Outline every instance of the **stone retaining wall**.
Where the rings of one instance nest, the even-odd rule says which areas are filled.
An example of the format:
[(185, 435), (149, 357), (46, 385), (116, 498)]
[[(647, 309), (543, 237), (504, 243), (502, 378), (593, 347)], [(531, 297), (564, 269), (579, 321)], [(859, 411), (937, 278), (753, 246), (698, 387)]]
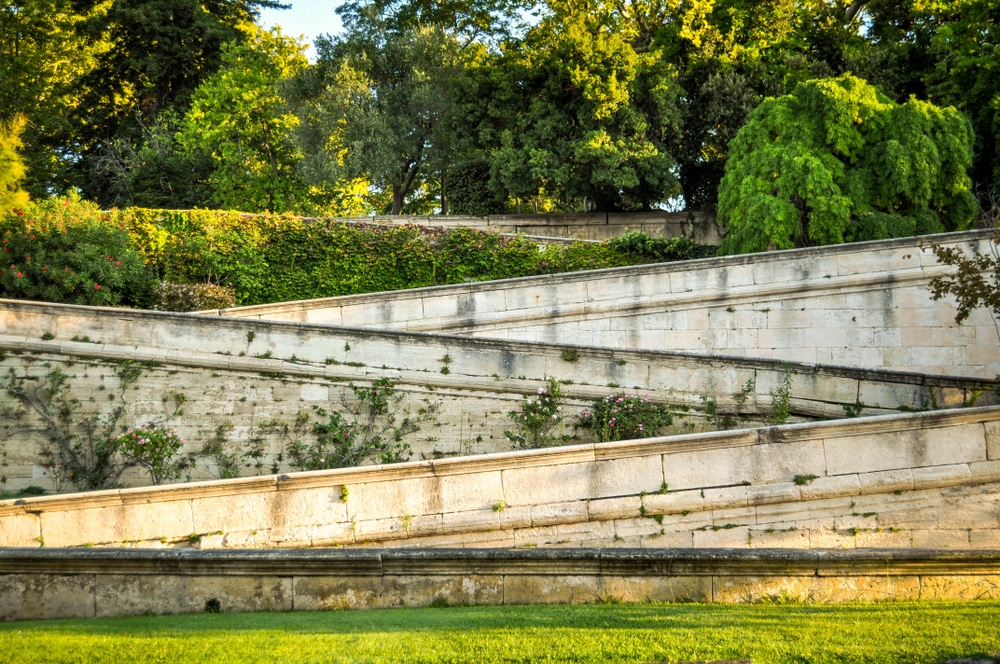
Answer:
[[(546, 384), (547, 375), (562, 381), (564, 432), (588, 443), (591, 431), (573, 428), (578, 411), (609, 394), (624, 391), (672, 405), (676, 425), (663, 433), (683, 433), (718, 428), (728, 412), (730, 427), (761, 423), (749, 414), (768, 411), (788, 374), (790, 421), (939, 408), (998, 402), (988, 382), (911, 374), (682, 353), (619, 350), (395, 332), (175, 314), (5, 301), (0, 314), (0, 381), (8, 370), (39, 379), (56, 368), (69, 378), (70, 396), (82, 402), (82, 411), (105, 415), (122, 402), (117, 372), (125, 361), (142, 367), (141, 379), (122, 396), (128, 409), (121, 425), (132, 426), (165, 419), (171, 409), (171, 393), (181, 393), (188, 399), (181, 414), (170, 420), (185, 440), (187, 453), (196, 453), (222, 429), (230, 452), (260, 432), (259, 424), (276, 419), (291, 424), (299, 413), (314, 414), (314, 408), (338, 408), (350, 382), (366, 385), (380, 378), (390, 378), (404, 397), (403, 407), (413, 412), (429, 404), (437, 407), (436, 419), (408, 440), (418, 460), (511, 449), (503, 431), (513, 427), (507, 415)], [(29, 408), (23, 420), (0, 420), (0, 445), (6, 489), (15, 491), (30, 485), (54, 488), (41, 463), (42, 423)], [(263, 467), (268, 470), (287, 439), (268, 433)], [(192, 470), (192, 479), (211, 479), (218, 470), (208, 458)], [(15, 413), (23, 404), (0, 388), (0, 407)], [(148, 478), (134, 471), (123, 478), (126, 487), (147, 483)], [(713, 401), (717, 417), (711, 421), (703, 408)]]
[(213, 600), (223, 612), (315, 610), (425, 606), (433, 602), (457, 605), (509, 605), (608, 601), (747, 602), (764, 600), (830, 602), (906, 599), (1000, 599), (1000, 555), (995, 551), (900, 550), (810, 551), (670, 550), (439, 550), (185, 551), (0, 549), (0, 621), (202, 612)]
[[(231, 309), (219, 312), (222, 316), (306, 322), (326, 325), (437, 332), (515, 340), (636, 349), (667, 349), (826, 364), (986, 378), (1000, 374), (997, 327), (987, 311), (978, 309), (962, 326), (956, 325), (954, 304), (949, 300), (932, 301), (926, 286), (933, 277), (947, 274), (919, 237), (894, 240), (575, 273)], [(985, 230), (933, 236), (942, 245), (985, 248), (992, 235)]]
[(464, 547), (531, 547), (535, 546), (809, 548), (855, 547), (1000, 548), (1000, 406), (691, 435), (369, 467), (0, 501), (0, 546), (110, 546), (234, 548), (354, 546)]

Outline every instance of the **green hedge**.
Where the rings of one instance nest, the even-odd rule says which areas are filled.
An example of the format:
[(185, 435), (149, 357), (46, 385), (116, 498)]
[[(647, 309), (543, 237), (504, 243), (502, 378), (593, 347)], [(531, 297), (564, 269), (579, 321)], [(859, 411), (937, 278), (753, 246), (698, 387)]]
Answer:
[[(65, 228), (67, 217), (75, 220), (69, 225), (85, 235), (87, 242), (63, 243), (57, 250), (63, 258), (56, 264), (106, 266), (93, 256), (113, 256), (112, 264), (128, 265), (115, 281), (105, 274), (90, 274), (75, 288), (19, 288), (16, 273), (0, 275), (3, 297), (149, 306), (153, 294), (151, 285), (161, 281), (183, 284), (211, 283), (232, 287), (239, 305), (266, 303), (620, 266), (665, 260), (662, 244), (639, 235), (627, 242), (585, 243), (541, 247), (528, 239), (466, 228), (446, 230), (407, 225), (346, 224), (330, 220), (310, 221), (287, 215), (255, 215), (213, 210), (171, 211), (131, 208), (101, 212), (86, 202), (63, 199), (42, 203), (0, 218), (0, 229), (10, 243), (26, 244), (39, 228)], [(668, 258), (700, 257), (706, 252), (698, 245), (682, 244)], [(100, 278), (102, 289), (92, 288)]]

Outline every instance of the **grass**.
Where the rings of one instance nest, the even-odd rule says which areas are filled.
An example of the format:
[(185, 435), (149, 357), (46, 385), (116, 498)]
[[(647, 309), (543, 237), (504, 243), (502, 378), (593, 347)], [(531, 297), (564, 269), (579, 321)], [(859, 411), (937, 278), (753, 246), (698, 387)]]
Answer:
[(757, 664), (814, 662), (937, 663), (953, 658), (989, 655), (1000, 651), (1000, 601), (970, 602), (896, 602), (835, 605), (794, 604), (714, 605), (684, 604), (618, 604), (518, 607), (471, 607), (248, 614), (214, 614), (12, 623), (0, 624), (0, 652), (10, 664), (33, 662), (342, 662), (662, 662), (750, 658)]

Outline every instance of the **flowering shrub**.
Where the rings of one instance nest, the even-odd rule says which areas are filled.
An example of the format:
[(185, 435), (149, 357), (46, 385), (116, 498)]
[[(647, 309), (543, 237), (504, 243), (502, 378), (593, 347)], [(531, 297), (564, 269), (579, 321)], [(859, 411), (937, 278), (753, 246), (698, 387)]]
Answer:
[(354, 399), (343, 398), (341, 402), (344, 412), (330, 412), (317, 408), (317, 414), (328, 419), (324, 422), (313, 422), (308, 427), (308, 415), (296, 422), (295, 432), (307, 434), (312, 442), (296, 440), (286, 446), (288, 462), (296, 470), (315, 470), (357, 466), (371, 459), (383, 464), (406, 461), (411, 455), (410, 446), (401, 439), (419, 430), (421, 423), (433, 418), (433, 408), (421, 409), (415, 417), (405, 413), (401, 418), (397, 411), (403, 396), (396, 393), (393, 383), (385, 377), (374, 382), (371, 387), (360, 387), (350, 384)]
[(92, 204), (70, 198), (46, 200), (0, 215), (0, 297), (93, 305), (144, 305), (151, 291), (153, 277), (125, 228)]
[(178, 479), (183, 471), (194, 464), (194, 456), (188, 456), (175, 459), (176, 455), (183, 445), (183, 441), (175, 430), (165, 425), (158, 425), (151, 422), (137, 428), (130, 428), (117, 439), (121, 454), (128, 461), (143, 468), (149, 472), (152, 482), (157, 485), (169, 481)]
[(508, 416), (517, 426), (517, 432), (505, 431), (504, 435), (511, 441), (516, 449), (531, 449), (556, 445), (564, 442), (570, 437), (563, 435), (555, 435), (553, 432), (562, 425), (561, 404), (561, 393), (559, 383), (553, 378), (549, 378), (545, 388), (538, 388), (536, 395), (529, 395), (521, 405), (520, 411), (509, 411)]
[(598, 442), (638, 439), (657, 436), (661, 429), (672, 424), (672, 417), (665, 406), (651, 403), (648, 398), (622, 393), (614, 393), (594, 402), (591, 408), (580, 412), (580, 426), (592, 429)]
[(236, 296), (235, 290), (231, 287), (207, 283), (183, 284), (168, 282), (162, 282), (155, 288), (150, 309), (164, 311), (183, 312), (230, 308), (235, 306)]

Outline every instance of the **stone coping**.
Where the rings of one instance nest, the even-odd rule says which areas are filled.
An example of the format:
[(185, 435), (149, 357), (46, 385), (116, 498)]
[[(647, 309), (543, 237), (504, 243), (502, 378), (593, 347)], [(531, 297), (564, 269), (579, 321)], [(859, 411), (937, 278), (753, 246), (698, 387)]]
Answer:
[(1000, 550), (898, 549), (732, 549), (728, 548), (664, 549), (592, 548), (568, 549), (352, 549), (348, 548), (240, 550), (67, 548), (0, 548), (0, 574), (228, 576), (285, 575), (298, 577), (321, 576), (425, 576), (498, 574), (503, 575), (698, 576), (733, 574), (768, 576), (867, 577), (916, 575), (1000, 575)]
[(606, 443), (574, 445), (534, 450), (525, 450), (428, 461), (413, 461), (396, 464), (293, 473), (191, 483), (0, 500), (0, 516), (54, 512), (236, 495), (244, 495), (342, 485), (398, 482), (405, 479), (439, 477), (523, 468), (531, 468), (655, 455), (788, 443), (804, 440), (885, 433), (1000, 421), (1000, 406), (983, 407), (795, 424), (746, 430), (710, 432)]

